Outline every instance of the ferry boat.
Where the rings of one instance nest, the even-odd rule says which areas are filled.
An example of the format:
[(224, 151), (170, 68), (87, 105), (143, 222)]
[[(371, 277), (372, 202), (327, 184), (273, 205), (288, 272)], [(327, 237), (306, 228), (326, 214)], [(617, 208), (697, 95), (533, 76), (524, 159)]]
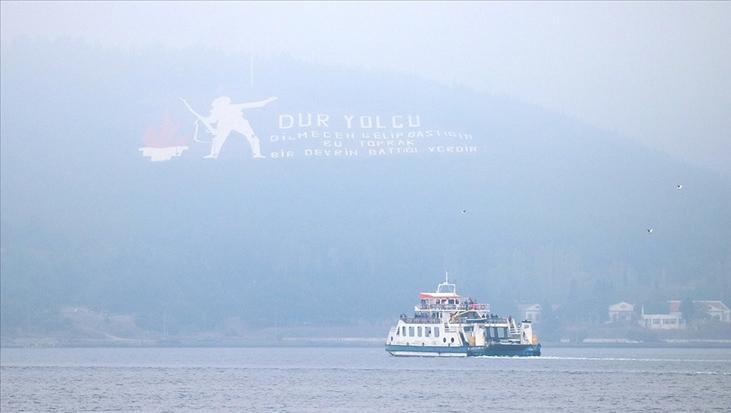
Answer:
[(491, 313), (489, 304), (480, 304), (457, 294), (455, 284), (449, 282), (447, 273), (444, 283), (439, 283), (435, 292), (423, 292), (419, 294), (420, 304), (415, 306), (413, 318), (402, 314), (397, 324), (390, 329), (385, 346), (386, 351), (394, 356), (432, 356), (436, 357), (451, 356), (461, 357), (472, 356), (541, 356), (541, 346), (529, 320), (516, 323), (512, 317), (503, 318)]

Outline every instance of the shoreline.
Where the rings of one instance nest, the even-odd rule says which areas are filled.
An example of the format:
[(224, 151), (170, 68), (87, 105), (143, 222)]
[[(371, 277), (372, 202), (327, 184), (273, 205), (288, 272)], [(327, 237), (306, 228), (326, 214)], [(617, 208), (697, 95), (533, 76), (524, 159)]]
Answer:
[[(46, 340), (30, 341), (23, 343), (0, 343), (0, 349), (11, 349), (90, 348), (382, 348), (386, 342), (379, 338), (377, 343), (371, 338), (341, 340), (337, 339), (314, 339), (278, 341), (277, 342), (261, 341), (248, 342), (234, 341), (202, 340), (169, 340), (165, 342), (159, 342), (143, 340), (131, 340), (124, 342), (107, 342), (76, 340), (72, 340), (62, 343), (50, 343)], [(543, 349), (554, 348), (702, 348), (731, 349), (731, 340), (714, 340), (702, 341), (698, 340), (690, 342), (651, 342), (629, 343), (577, 343), (541, 342)]]

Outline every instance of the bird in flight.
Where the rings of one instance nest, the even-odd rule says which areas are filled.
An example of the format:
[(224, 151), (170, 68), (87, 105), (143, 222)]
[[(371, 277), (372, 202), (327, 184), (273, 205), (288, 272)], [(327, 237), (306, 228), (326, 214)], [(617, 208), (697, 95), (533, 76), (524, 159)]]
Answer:
[(683, 185), (681, 184), (677, 184), (676, 186), (676, 190), (681, 190), (683, 187)]
[(647, 228), (647, 232), (649, 233), (653, 233), (654, 232), (654, 228)]

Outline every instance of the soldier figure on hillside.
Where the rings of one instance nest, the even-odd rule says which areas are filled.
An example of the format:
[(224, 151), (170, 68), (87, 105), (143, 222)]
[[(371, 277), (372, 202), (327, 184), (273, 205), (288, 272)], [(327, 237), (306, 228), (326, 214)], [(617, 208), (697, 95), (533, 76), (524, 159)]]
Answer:
[(262, 101), (237, 104), (232, 104), (230, 97), (222, 96), (212, 100), (211, 109), (209, 116), (203, 117), (196, 113), (185, 100), (181, 98), (183, 102), (188, 108), (206, 127), (213, 136), (211, 143), (211, 153), (203, 158), (216, 159), (220, 153), (221, 149), (229, 135), (233, 131), (240, 133), (246, 138), (251, 148), (253, 158), (265, 158), (261, 153), (260, 140), (255, 134), (249, 122), (244, 116), (243, 109), (261, 108), (277, 99), (275, 96)]

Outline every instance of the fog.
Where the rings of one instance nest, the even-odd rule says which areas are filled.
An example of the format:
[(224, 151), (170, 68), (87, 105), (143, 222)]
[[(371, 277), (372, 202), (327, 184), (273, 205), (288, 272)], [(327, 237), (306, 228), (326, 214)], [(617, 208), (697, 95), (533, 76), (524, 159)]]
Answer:
[[(561, 323), (603, 323), (610, 303), (705, 299), (731, 301), (731, 206), (729, 61), (728, 4), (401, 4), (393, 5), (138, 3), (2, 3), (1, 147), (0, 151), (2, 337), (92, 334), (78, 313), (124, 318), (126, 327), (115, 327), (116, 336), (182, 335), (274, 326), (386, 325), (414, 305), (419, 291), (431, 291), (448, 271), (461, 292), (490, 303), (499, 313), (516, 312), (521, 304), (534, 303), (561, 310)], [(230, 122), (230, 136), (210, 135), (194, 113)], [(245, 103), (245, 124), (215, 109)]]
[(373, 69), (427, 78), (446, 85), (460, 84), (492, 94), (503, 95), (559, 112), (668, 153), (677, 158), (731, 177), (731, 143), (727, 132), (731, 127), (727, 109), (731, 106), (731, 36), (731, 6), (727, 2), (547, 3), (382, 3), (377, 5), (353, 2), (342, 4), (316, 3), (219, 3), (214, 6), (190, 2), (176, 3), (109, 3), (3, 2), (2, 31), (5, 41), (20, 36), (43, 39), (73, 38), (102, 47), (118, 46), (128, 51), (148, 47), (214, 49), (233, 54), (252, 53), (258, 56), (286, 55), (320, 64)]

